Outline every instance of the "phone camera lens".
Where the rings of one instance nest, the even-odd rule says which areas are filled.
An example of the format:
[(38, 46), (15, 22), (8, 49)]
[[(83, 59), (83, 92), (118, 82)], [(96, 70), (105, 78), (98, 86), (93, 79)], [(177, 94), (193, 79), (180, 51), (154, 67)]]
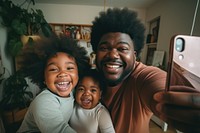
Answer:
[(176, 41), (175, 49), (179, 52), (182, 52), (184, 49), (184, 40), (181, 38), (177, 38)]

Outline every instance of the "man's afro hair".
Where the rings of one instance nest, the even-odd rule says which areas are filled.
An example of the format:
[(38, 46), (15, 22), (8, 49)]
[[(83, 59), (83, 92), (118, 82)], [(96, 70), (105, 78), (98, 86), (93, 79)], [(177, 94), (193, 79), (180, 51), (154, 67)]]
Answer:
[(98, 44), (102, 36), (107, 33), (112, 32), (120, 32), (128, 34), (131, 38), (133, 40), (135, 52), (136, 50), (137, 54), (139, 54), (144, 44), (144, 34), (145, 30), (144, 26), (137, 17), (137, 12), (136, 12), (125, 7), (126, 8), (121, 9), (117, 8), (112, 8), (114, 9), (109, 8), (106, 12), (100, 12), (98, 18), (97, 16), (93, 22), (93, 23), (91, 35), (91, 42), (93, 50), (94, 51), (96, 52)]

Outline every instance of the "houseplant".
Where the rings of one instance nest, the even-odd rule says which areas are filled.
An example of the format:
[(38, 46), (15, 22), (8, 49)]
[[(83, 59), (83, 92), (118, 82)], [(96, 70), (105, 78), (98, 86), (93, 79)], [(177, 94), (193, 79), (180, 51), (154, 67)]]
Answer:
[(4, 67), (3, 70), (4, 68), (3, 73), (0, 73), (0, 85), (4, 79), (3, 74), (4, 76), (5, 71)]
[(2, 99), (0, 102), (0, 106), (2, 110), (4, 118), (4, 121), (7, 123), (12, 123), (20, 120), (23, 119), (23, 116), (16, 118), (18, 112), (20, 112), (20, 110), (24, 110), (26, 113), (27, 108), (32, 100), (33, 99), (33, 95), (32, 92), (27, 90), (28, 85), (26, 81), (22, 72), (21, 71), (17, 71), (16, 73), (7, 78), (3, 81), (3, 88)]
[[(35, 4), (34, 0), (26, 0), (20, 5), (15, 5), (12, 1), (8, 0), (1, 0), (0, 7), (0, 16), (2, 19), (2, 25), (6, 27), (8, 35), (6, 49), (8, 54), (14, 57), (19, 53), (23, 46), (22, 42), (21, 41), (21, 36), (24, 35), (39, 35), (37, 34), (43, 35), (47, 37), (51, 35), (52, 31), (50, 26), (45, 19), (42, 11), (39, 9), (33, 10), (35, 9), (29, 9), (30, 4), (36, 5)], [(27, 9), (23, 8), (25, 7), (25, 4), (27, 4)], [(30, 38), (30, 42), (34, 40)]]
[(0, 102), (0, 109), (1, 115), (4, 125), (6, 132), (16, 132), (19, 127), (21, 124), (30, 104), (33, 99), (33, 95), (32, 92), (27, 90), (28, 85), (27, 82), (24, 77), (23, 73), (22, 73), (19, 71), (17, 71), (17, 72), (7, 78), (4, 79), (2, 83), (3, 83), (3, 88), (2, 99)]

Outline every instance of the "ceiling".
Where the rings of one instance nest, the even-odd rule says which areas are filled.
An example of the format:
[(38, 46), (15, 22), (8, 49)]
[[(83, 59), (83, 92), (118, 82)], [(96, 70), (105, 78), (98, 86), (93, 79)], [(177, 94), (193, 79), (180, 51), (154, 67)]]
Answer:
[(155, 2), (159, 0), (35, 0), (36, 3), (40, 3), (57, 4), (66, 4), (77, 5), (81, 5), (98, 6), (104, 6), (104, 3), (106, 7), (121, 7), (138, 8), (146, 8), (150, 6)]

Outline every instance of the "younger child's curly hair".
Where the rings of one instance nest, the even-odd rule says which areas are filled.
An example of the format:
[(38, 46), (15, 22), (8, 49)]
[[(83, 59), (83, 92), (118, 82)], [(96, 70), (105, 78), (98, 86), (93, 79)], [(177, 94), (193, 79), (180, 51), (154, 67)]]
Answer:
[(109, 8), (106, 12), (100, 12), (99, 17), (96, 17), (93, 23), (91, 35), (91, 42), (93, 50), (96, 52), (98, 44), (102, 36), (107, 33), (112, 32), (120, 32), (128, 34), (131, 38), (134, 44), (134, 48), (137, 53), (138, 56), (140, 52), (144, 45), (144, 33), (145, 29), (144, 26), (137, 17), (137, 12), (136, 12), (125, 7), (126, 8), (121, 9), (117, 8), (112, 8), (114, 9)]
[(55, 35), (51, 36), (53, 37), (46, 38), (42, 38), (38, 40), (35, 41), (32, 45), (30, 44), (26, 44), (26, 45), (22, 52), (21, 57), (20, 55), (21, 60), (19, 63), (20, 69), (24, 74), (26, 76), (30, 78), (32, 82), (36, 84), (42, 89), (46, 87), (44, 83), (44, 72), (46, 64), (49, 58), (53, 57), (56, 53), (61, 52), (67, 53), (69, 55), (74, 58), (77, 64), (79, 73), (79, 77), (82, 73), (82, 72), (89, 69), (89, 57), (87, 56), (87, 52), (84, 47), (79, 46), (78, 42), (74, 40), (63, 35), (63, 36), (58, 37)]
[(79, 77), (79, 81), (80, 83), (82, 79), (83, 80), (84, 77), (89, 77), (93, 78), (94, 81), (98, 83), (101, 91), (105, 88), (104, 84), (105, 84), (103, 81), (102, 77), (101, 76), (97, 70), (95, 69), (90, 69), (86, 71), (81, 75), (80, 79)]

